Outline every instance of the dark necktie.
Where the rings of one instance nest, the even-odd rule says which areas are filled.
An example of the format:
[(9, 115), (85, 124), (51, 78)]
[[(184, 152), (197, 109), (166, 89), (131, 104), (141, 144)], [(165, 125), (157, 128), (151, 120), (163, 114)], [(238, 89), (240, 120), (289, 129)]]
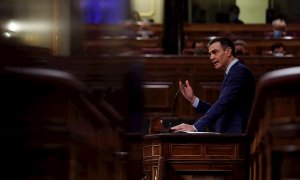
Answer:
[(221, 85), (220, 91), (222, 91), (222, 89), (223, 89), (226, 78), (227, 74), (225, 72), (224, 74), (224, 78)]

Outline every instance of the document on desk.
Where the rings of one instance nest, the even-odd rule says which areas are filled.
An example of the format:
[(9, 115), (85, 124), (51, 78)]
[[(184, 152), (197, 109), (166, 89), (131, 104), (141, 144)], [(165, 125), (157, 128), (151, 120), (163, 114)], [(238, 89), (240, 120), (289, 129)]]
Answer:
[(177, 131), (174, 133), (182, 133), (195, 134), (220, 134), (222, 133), (212, 132), (204, 132), (190, 131)]

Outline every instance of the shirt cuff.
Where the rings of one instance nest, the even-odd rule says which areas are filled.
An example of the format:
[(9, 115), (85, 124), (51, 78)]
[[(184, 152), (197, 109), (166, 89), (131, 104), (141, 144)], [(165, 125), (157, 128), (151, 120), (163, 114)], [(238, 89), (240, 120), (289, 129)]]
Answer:
[(199, 103), (199, 98), (196, 97), (195, 100), (192, 105), (194, 108), (198, 108), (197, 107)]
[(197, 133), (198, 131), (193, 124), (193, 128), (194, 128)]

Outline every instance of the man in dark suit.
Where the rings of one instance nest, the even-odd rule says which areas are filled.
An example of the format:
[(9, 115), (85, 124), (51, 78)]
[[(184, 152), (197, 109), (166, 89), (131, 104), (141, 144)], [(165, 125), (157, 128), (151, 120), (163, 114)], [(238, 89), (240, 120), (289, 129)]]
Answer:
[(179, 80), (179, 85), (182, 95), (192, 104), (196, 111), (205, 113), (203, 117), (202, 117), (192, 125), (183, 123), (173, 127), (170, 129), (177, 131), (197, 131), (202, 132), (208, 130), (206, 129), (215, 124), (215, 131), (219, 133), (244, 133), (254, 97), (255, 91), (255, 80), (250, 70), (235, 57), (235, 51), (233, 42), (227, 38), (220, 37), (212, 40), (208, 43), (210, 58), (215, 68), (224, 70), (226, 75), (222, 83), (219, 98), (213, 105), (209, 104), (200, 99), (195, 96), (188, 80), (186, 80), (185, 85)]

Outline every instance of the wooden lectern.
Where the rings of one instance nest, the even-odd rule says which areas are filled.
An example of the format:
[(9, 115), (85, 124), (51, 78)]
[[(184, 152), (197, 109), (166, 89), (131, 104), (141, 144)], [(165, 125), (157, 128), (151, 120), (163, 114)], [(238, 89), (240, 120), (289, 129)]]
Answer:
[[(205, 179), (244, 180), (248, 179), (248, 156), (249, 144), (246, 136), (244, 135), (209, 133), (183, 133), (158, 133), (166, 129), (159, 129), (159, 127), (163, 128), (163, 126), (159, 125), (161, 121), (159, 117), (152, 118), (152, 122), (150, 123), (149, 134), (144, 136), (143, 141), (143, 163), (144, 173), (146, 174), (147, 180), (160, 180), (165, 179), (169, 180), (178, 179), (188, 180), (201, 179)], [(152, 127), (151, 125), (156, 125), (156, 128)]]

